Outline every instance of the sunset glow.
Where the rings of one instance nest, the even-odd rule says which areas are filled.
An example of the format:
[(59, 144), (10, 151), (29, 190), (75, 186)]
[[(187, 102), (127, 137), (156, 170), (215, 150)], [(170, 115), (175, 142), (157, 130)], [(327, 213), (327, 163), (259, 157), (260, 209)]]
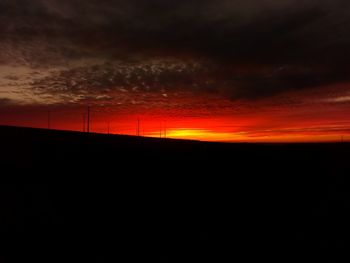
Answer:
[[(171, 129), (166, 131), (166, 132), (167, 133), (162, 135), (167, 137), (167, 138), (180, 139), (186, 139), (208, 141), (233, 141), (239, 139), (243, 139), (243, 137), (235, 135), (234, 133), (230, 133), (226, 132), (216, 131), (201, 129), (193, 129), (180, 128), (176, 129)], [(148, 134), (146, 134), (146, 136), (157, 137), (157, 133), (152, 132)]]
[(0, 0), (0, 175), (16, 178), (17, 174), (31, 179), (46, 178), (38, 183), (0, 183), (0, 229), (5, 245), (0, 256), (0, 263), (35, 262), (66, 262), (103, 263), (108, 262), (219, 263), (239, 261), (242, 256), (249, 262), (258, 262), (265, 258), (284, 262), (283, 257), (298, 262), (306, 258), (313, 262), (341, 262), (348, 239), (350, 194), (347, 182), (350, 152), (350, 0)]
[[(271, 99), (263, 99), (254, 102), (244, 101), (232, 101), (216, 95), (210, 95), (193, 96), (189, 93), (175, 95), (170, 93), (167, 97), (162, 96), (164, 104), (149, 106), (150, 102), (157, 99), (154, 94), (135, 94), (139, 96), (143, 96), (144, 100), (148, 97), (148, 103), (141, 101), (137, 104), (111, 105), (104, 105), (94, 104), (91, 108), (91, 132), (131, 135), (137, 135), (137, 120), (140, 121), (140, 135), (149, 137), (200, 140), (205, 141), (238, 142), (337, 142), (350, 140), (350, 122), (348, 118), (350, 114), (350, 107), (347, 101), (338, 101), (339, 95), (330, 97), (335, 89), (341, 94), (347, 94), (348, 83), (337, 86), (324, 87), (321, 92), (317, 94), (310, 92), (295, 92), (281, 95)], [(0, 114), (1, 124), (32, 127), (47, 128), (48, 111), (50, 111), (50, 124), (52, 129), (84, 131), (84, 115), (86, 119), (86, 107), (73, 105), (68, 108), (53, 104), (49, 105), (4, 107)]]
[(94, 0), (87, 0), (77, 4), (73, 1), (41, 0), (12, 0), (0, 2), (1, 15), (0, 64), (0, 125), (8, 125), (78, 131), (86, 131), (87, 107), (91, 108), (91, 132), (212, 141), (237, 142), (321, 142), (350, 140), (350, 69), (348, 65), (349, 47), (347, 37), (350, 25), (348, 16), (340, 6), (313, 1), (296, 5), (293, 0), (279, 1), (217, 1), (162, 1), (158, 0), (142, 1), (127, 0), (109, 1), (102, 4)]

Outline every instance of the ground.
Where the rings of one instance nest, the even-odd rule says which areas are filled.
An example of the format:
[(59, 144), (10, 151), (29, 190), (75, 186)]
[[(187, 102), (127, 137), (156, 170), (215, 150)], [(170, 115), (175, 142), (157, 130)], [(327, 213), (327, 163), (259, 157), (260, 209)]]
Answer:
[(247, 262), (259, 260), (282, 262), (287, 260), (302, 261), (340, 262), (349, 234), (349, 215), (350, 199), (348, 190), (347, 169), (350, 145), (346, 143), (330, 144), (231, 144), (157, 139), (9, 127), (0, 127), (1, 163), (3, 176), (12, 179), (12, 183), (0, 185), (1, 239), (3, 243), (0, 261), (5, 263), (30, 261), (37, 262), (227, 262), (242, 261), (242, 255)]

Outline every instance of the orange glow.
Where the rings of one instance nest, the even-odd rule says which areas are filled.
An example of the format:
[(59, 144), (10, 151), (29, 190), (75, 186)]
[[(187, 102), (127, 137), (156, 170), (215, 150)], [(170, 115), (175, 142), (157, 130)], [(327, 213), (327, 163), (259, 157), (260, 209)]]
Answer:
[[(168, 103), (148, 104), (137, 104), (117, 106), (109, 105), (98, 105), (92, 106), (91, 119), (91, 128), (92, 132), (117, 134), (136, 135), (137, 125), (137, 119), (140, 119), (140, 132), (142, 136), (209, 141), (242, 142), (313, 142), (350, 141), (350, 103), (346, 100), (350, 84), (343, 87), (337, 87), (337, 90), (345, 90), (334, 97), (324, 96), (331, 93), (327, 88), (315, 95), (311, 93), (299, 93), (285, 94), (278, 97), (253, 101), (233, 101), (214, 95), (195, 95), (188, 93), (174, 95), (169, 94), (167, 99), (172, 98)], [(47, 112), (50, 108), (51, 116), (51, 129), (83, 131), (83, 116), (87, 108), (82, 106), (67, 107), (29, 106), (15, 107), (2, 108), (0, 112), (0, 125), (10, 125), (47, 128)]]
[[(166, 131), (166, 134), (162, 135), (168, 137), (166, 138), (179, 139), (201, 140), (204, 141), (232, 141), (240, 139), (242, 140), (244, 137), (234, 133), (215, 131), (203, 129), (192, 129), (182, 128), (178, 128), (176, 129), (171, 129)], [(146, 136), (157, 137), (157, 133), (152, 132), (148, 134), (146, 134)]]
[[(163, 138), (184, 139), (207, 141), (236, 142), (320, 142), (339, 141), (343, 138), (344, 141), (350, 140), (350, 122), (342, 121), (344, 117), (307, 120), (290, 117), (284, 121), (284, 116), (278, 116), (271, 114), (256, 114), (240, 116), (184, 117), (172, 117), (141, 115), (130, 115), (126, 117), (118, 116), (113, 116), (106, 118), (103, 114), (93, 113), (92, 116), (91, 131), (99, 133), (107, 133), (109, 124), (109, 133), (114, 134), (136, 135), (137, 125), (137, 118), (140, 118), (140, 133), (142, 136)], [(71, 113), (72, 117), (57, 112), (52, 114), (51, 129), (57, 129), (83, 131), (83, 125), (81, 113)], [(43, 128), (47, 128), (45, 114), (39, 114), (35, 119), (31, 119), (31, 123), (26, 119), (22, 121), (19, 118), (14, 121), (4, 121), (0, 124), (25, 126)]]

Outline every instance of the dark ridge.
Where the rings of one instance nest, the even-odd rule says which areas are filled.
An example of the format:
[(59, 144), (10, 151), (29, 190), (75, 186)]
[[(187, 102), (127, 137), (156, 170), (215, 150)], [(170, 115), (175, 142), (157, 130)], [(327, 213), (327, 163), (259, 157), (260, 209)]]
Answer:
[[(228, 262), (241, 261), (242, 257), (248, 262), (266, 259), (275, 262), (290, 260), (294, 262), (338, 262), (343, 256), (342, 251), (350, 233), (348, 224), (350, 203), (348, 183), (348, 158), (350, 151), (350, 144), (229, 144), (192, 141), (155, 139), (9, 127), (0, 127), (0, 145), (1, 175), (12, 179), (13, 183), (0, 184), (0, 234), (2, 243), (1, 262), (215, 262)], [(332, 254), (327, 253), (328, 249), (337, 250)]]

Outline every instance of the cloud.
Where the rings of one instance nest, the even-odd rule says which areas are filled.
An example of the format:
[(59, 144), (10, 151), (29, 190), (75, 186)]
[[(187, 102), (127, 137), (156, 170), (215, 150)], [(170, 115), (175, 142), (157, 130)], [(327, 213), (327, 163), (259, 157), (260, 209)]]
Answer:
[(338, 97), (335, 97), (323, 100), (326, 102), (341, 103), (346, 103), (350, 102), (350, 96), (342, 96)]
[[(2, 13), (5, 26), (2, 30), (3, 35), (10, 36), (21, 34), (28, 37), (45, 35), (50, 38), (65, 38), (79, 45), (87, 44), (90, 48), (108, 47), (109, 51), (113, 53), (113, 46), (132, 46), (138, 49), (161, 49), (170, 52), (180, 51), (197, 52), (204, 56), (214, 56), (255, 61), (261, 59), (275, 61), (299, 59), (303, 59), (306, 54), (311, 54), (313, 59), (317, 58), (313, 52), (319, 53), (327, 47), (344, 45), (349, 39), (345, 34), (350, 25), (348, 3), (344, 0), (327, 0), (302, 2), (295, 0), (274, 1), (242, 0), (231, 1), (193, 0), (166, 1), (160, 0), (122, 0), (116, 1), (104, 0), (100, 1), (92, 0), (85, 1), (67, 0), (15, 0), (2, 3), (3, 9)], [(336, 56), (337, 50), (327, 50), (332, 52)]]
[(64, 101), (86, 103), (87, 99), (108, 97), (109, 103), (119, 103), (121, 97), (131, 97), (140, 95), (149, 97), (152, 92), (168, 98), (162, 94), (181, 92), (190, 92), (194, 94), (214, 94), (234, 100), (241, 99), (252, 99), (265, 98), (283, 92), (314, 88), (341, 81), (348, 78), (348, 71), (338, 68), (293, 65), (275, 66), (264, 66), (260, 65), (244, 67), (240, 65), (223, 69), (221, 65), (209, 60), (186, 60), (174, 58), (150, 58), (144, 57), (134, 61), (116, 60), (101, 61), (93, 64), (89, 63), (56, 70), (51, 73), (35, 79), (30, 84), (36, 94), (49, 94)]
[(15, 105), (16, 103), (16, 102), (10, 99), (6, 98), (0, 98), (0, 107)]
[(41, 78), (36, 77), (31, 80), (31, 86), (35, 92), (52, 95), (76, 102), (88, 97), (109, 95), (114, 90), (153, 92), (188, 90), (193, 92), (216, 93), (234, 99), (253, 99), (270, 96), (290, 90), (308, 89), (350, 79), (347, 69), (350, 53), (348, 32), (350, 28), (350, 2), (345, 0), (300, 1), (296, 0), (235, 0), (185, 0), (172, 1), (154, 0), (85, 0), (16, 0), (8, 1), (0, 0), (0, 21), (2, 25), (0, 32), (0, 64), (38, 69), (45, 72)]
[(112, 94), (119, 93), (118, 98), (115, 99), (118, 104), (121, 94), (127, 93), (132, 94), (141, 93), (145, 94), (150, 93), (160, 93), (165, 94), (166, 91), (174, 92), (187, 89), (194, 90), (198, 85), (195, 79), (202, 80), (201, 76), (207, 72), (207, 69), (197, 62), (193, 61), (185, 61), (167, 58), (169, 59), (144, 59), (137, 61), (110, 61), (97, 64), (70, 68), (54, 72), (46, 77), (35, 80), (31, 83), (32, 87), (37, 93), (46, 94), (50, 94), (78, 102), (93, 98), (105, 98), (112, 99)]

